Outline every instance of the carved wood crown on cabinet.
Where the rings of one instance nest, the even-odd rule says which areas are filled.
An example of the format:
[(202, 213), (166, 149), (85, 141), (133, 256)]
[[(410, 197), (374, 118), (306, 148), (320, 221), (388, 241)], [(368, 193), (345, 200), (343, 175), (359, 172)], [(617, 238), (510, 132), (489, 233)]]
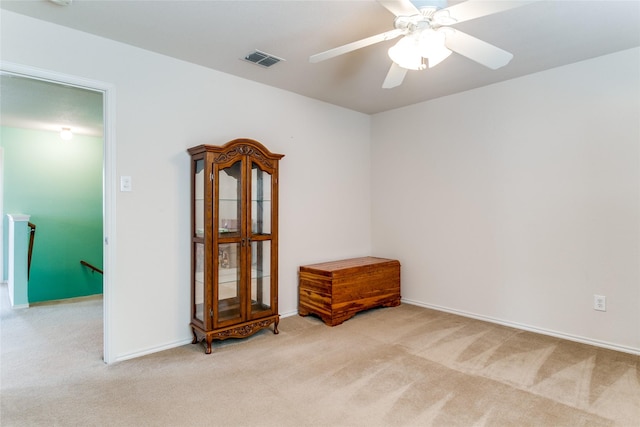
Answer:
[(279, 161), (284, 155), (270, 152), (263, 144), (251, 139), (236, 139), (221, 146), (199, 145), (188, 150), (191, 157), (191, 249), (192, 255), (191, 278), (191, 326), (194, 343), (205, 342), (207, 355), (212, 352), (212, 340), (247, 337), (273, 324), (273, 333), (278, 334), (278, 173)]

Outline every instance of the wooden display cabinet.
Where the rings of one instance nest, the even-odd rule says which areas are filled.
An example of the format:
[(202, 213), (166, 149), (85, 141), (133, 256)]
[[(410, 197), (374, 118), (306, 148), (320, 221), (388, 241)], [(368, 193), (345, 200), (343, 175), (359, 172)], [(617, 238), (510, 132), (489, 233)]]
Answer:
[(194, 344), (201, 341), (206, 342), (206, 353), (210, 354), (213, 340), (247, 337), (273, 324), (273, 333), (278, 334), (278, 164), (283, 155), (272, 153), (257, 141), (249, 139), (236, 139), (222, 146), (201, 145), (187, 150), (191, 156), (191, 218), (191, 248), (192, 256), (191, 279), (191, 324)]

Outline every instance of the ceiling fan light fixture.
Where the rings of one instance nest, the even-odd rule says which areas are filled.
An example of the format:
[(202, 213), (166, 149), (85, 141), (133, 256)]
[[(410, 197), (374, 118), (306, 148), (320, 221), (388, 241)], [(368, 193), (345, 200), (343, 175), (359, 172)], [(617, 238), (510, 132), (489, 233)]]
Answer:
[(434, 31), (436, 30), (428, 29), (422, 32), (419, 39), (420, 53), (423, 57), (428, 58), (429, 69), (438, 64), (448, 57), (453, 52), (445, 46), (446, 37), (444, 32)]
[(435, 52), (431, 53), (431, 54), (428, 58), (428, 64), (429, 68), (432, 68), (437, 65), (443, 61), (451, 55), (452, 51), (448, 49), (444, 46), (443, 48)]
[(412, 37), (403, 37), (399, 42), (388, 50), (388, 54), (392, 61), (401, 67), (412, 70), (422, 70), (426, 69), (426, 65), (420, 52), (420, 45), (418, 40)]
[(419, 37), (419, 44), (420, 54), (425, 57), (429, 57), (433, 53), (438, 51), (445, 47), (445, 34), (440, 32), (435, 31), (432, 29), (427, 29), (422, 31)]
[(466, 1), (456, 0), (454, 5), (447, 7), (447, 0), (376, 0), (385, 8), (394, 15), (394, 30), (372, 36), (331, 49), (312, 56), (308, 59), (314, 63), (397, 37), (404, 36), (395, 45), (388, 50), (388, 55), (393, 62), (382, 85), (386, 90), (401, 84), (408, 70), (422, 70), (436, 66), (454, 52), (491, 69), (497, 69), (508, 64), (513, 57), (513, 54), (447, 25), (468, 21), (521, 6), (536, 0), (504, 1)]

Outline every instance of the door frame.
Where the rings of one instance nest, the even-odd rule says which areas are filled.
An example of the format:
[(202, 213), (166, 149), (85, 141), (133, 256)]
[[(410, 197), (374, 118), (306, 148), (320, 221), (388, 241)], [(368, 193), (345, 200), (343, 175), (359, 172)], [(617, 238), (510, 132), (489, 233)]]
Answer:
[(115, 123), (116, 111), (115, 104), (116, 90), (114, 84), (94, 80), (4, 61), (0, 61), (0, 71), (28, 78), (76, 87), (102, 93), (103, 97), (103, 124), (104, 128), (103, 143), (103, 282), (103, 361), (108, 364), (117, 361), (112, 344), (112, 325), (114, 321), (112, 314), (115, 289), (116, 230), (115, 225), (116, 211), (115, 207), (116, 193), (116, 146)]

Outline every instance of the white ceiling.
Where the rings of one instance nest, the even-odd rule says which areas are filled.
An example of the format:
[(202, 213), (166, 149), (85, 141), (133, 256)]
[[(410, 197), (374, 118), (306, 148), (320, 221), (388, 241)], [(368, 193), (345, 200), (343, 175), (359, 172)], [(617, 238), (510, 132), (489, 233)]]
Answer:
[[(383, 42), (319, 63), (308, 63), (309, 56), (344, 44), (393, 29), (394, 16), (374, 0), (324, 1), (303, 0), (273, 1), (163, 0), (129, 1), (74, 0), (70, 6), (60, 6), (46, 0), (27, 1), (1, 0), (1, 8), (108, 38), (368, 114), (373, 114), (630, 48), (640, 46), (640, 0), (568, 0), (536, 1), (511, 10), (454, 25), (458, 29), (513, 53), (515, 58), (506, 66), (497, 70), (491, 70), (455, 53), (435, 68), (422, 71), (410, 71), (400, 87), (382, 90), (381, 86), (391, 63), (386, 52), (396, 41)], [(263, 68), (241, 59), (255, 49), (286, 59), (270, 68)]]

